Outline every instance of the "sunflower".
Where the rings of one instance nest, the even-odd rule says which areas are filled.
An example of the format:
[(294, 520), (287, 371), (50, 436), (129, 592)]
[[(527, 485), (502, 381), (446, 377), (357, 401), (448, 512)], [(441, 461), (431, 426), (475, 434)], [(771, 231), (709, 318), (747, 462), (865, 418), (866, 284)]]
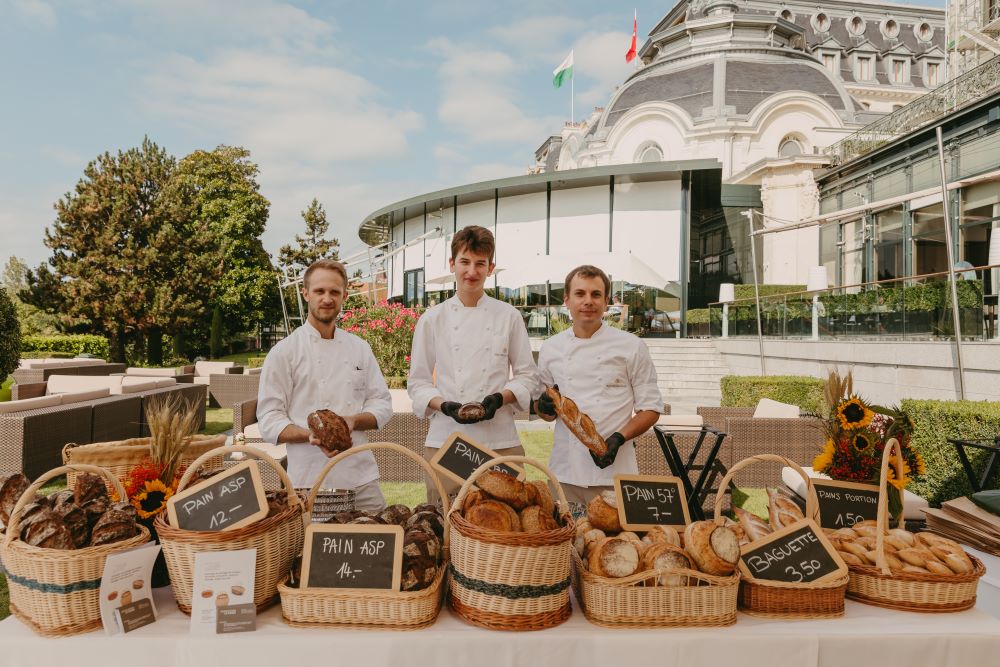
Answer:
[(174, 493), (173, 489), (167, 486), (157, 478), (153, 480), (145, 482), (143, 490), (131, 499), (131, 503), (136, 509), (138, 514), (141, 519), (149, 519), (154, 517), (162, 511), (166, 506), (166, 502)]
[(865, 454), (870, 455), (874, 452), (875, 444), (881, 442), (881, 438), (875, 433), (866, 429), (859, 432), (850, 437), (850, 441), (855, 451), (861, 454)]
[(896, 479), (896, 474), (895, 465), (897, 460), (897, 456), (891, 456), (889, 460), (889, 465), (887, 479), (888, 483), (900, 491), (902, 491), (909, 484), (910, 480), (909, 476), (911, 472), (910, 467), (904, 458), (902, 462), (902, 476)]
[(835, 453), (835, 446), (832, 439), (827, 439), (822, 452), (816, 456), (812, 464), (814, 471), (819, 472), (826, 472), (832, 464)]
[(840, 403), (836, 409), (836, 416), (842, 428), (850, 430), (863, 428), (867, 426), (871, 423), (874, 413), (856, 396), (852, 395), (849, 399)]

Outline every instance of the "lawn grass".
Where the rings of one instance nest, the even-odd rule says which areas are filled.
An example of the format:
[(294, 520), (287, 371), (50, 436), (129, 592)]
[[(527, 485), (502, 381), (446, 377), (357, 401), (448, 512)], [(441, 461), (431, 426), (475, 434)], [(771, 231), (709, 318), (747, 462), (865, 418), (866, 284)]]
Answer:
[(207, 408), (206, 413), (206, 422), (205, 426), (200, 433), (206, 435), (217, 435), (225, 432), (233, 428), (233, 417), (232, 408)]
[(246, 351), (224, 356), (212, 360), (215, 361), (232, 361), (245, 367), (248, 365), (248, 361), (250, 357), (255, 357), (262, 356), (263, 352), (254, 350), (256, 351)]
[(9, 616), (9, 592), (6, 577), (2, 574), (0, 574), (0, 620), (2, 620)]

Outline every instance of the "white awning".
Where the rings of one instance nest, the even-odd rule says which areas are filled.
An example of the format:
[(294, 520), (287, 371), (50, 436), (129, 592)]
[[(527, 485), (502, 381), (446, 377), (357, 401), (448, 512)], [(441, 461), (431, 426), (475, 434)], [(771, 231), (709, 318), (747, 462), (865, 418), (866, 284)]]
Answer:
[(679, 297), (680, 289), (678, 282), (668, 280), (642, 260), (631, 253), (617, 252), (604, 252), (602, 253), (582, 253), (570, 255), (538, 255), (525, 258), (520, 264), (508, 267), (506, 272), (499, 278), (499, 285), (508, 288), (519, 288), (523, 286), (550, 283), (562, 283), (569, 271), (578, 266), (588, 264), (601, 268), (615, 281), (623, 281), (631, 284), (653, 287)]

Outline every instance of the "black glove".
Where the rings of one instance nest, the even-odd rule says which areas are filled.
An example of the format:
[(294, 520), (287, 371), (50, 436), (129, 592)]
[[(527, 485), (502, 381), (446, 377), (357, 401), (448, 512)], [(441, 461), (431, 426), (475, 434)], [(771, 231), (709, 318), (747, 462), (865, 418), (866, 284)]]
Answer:
[(482, 420), (491, 420), (499, 409), (503, 406), (503, 397), (501, 393), (493, 393), (484, 398), (481, 402), (485, 410), (485, 414)]
[(458, 423), (461, 424), (472, 424), (478, 422), (478, 419), (459, 418), (459, 410), (462, 406), (461, 403), (450, 401), (446, 401), (441, 404), (439, 409), (444, 414), (450, 417)]
[[(536, 413), (542, 416), (555, 418), (557, 415), (554, 402), (552, 398), (548, 394), (543, 392), (542, 394), (536, 402)], [(557, 384), (552, 387), (558, 392), (558, 386)]]
[(603, 456), (598, 456), (591, 452), (590, 453), (595, 465), (602, 469), (606, 468), (613, 464), (617, 455), (618, 451), (625, 441), (624, 437), (619, 432), (615, 432), (611, 436), (607, 438), (605, 442), (608, 449), (607, 453)]

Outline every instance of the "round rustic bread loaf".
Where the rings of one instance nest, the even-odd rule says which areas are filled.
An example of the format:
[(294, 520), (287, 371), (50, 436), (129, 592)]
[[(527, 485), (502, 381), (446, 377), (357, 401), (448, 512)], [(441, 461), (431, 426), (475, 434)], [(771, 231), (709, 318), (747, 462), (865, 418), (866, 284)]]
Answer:
[(408, 506), (401, 504), (395, 504), (390, 506), (378, 513), (378, 517), (387, 524), (396, 525), (404, 525), (408, 519), (412, 516), (412, 511)]
[(685, 549), (693, 559), (699, 570), (707, 574), (725, 576), (733, 573), (740, 554), (739, 542), (735, 533), (727, 527), (718, 525), (712, 520), (694, 522), (688, 525), (685, 531), (684, 538)]
[(338, 453), (348, 449), (352, 446), (351, 433), (345, 420), (339, 415), (329, 409), (321, 409), (308, 414), (307, 423), (311, 432), (319, 442), (320, 447), (330, 453)]
[(17, 502), (30, 485), (29, 481), (22, 473), (0, 473), (0, 522), (5, 526), (9, 523), (10, 515), (14, 508)]
[(488, 498), (479, 488), (474, 488), (468, 492), (464, 499), (462, 507), (460, 508), (463, 513), (471, 507)]
[(671, 526), (660, 525), (648, 531), (644, 536), (644, 540), (653, 543), (665, 543), (680, 547), (681, 545), (681, 539), (679, 534), (676, 529)]
[(489, 470), (482, 474), (476, 481), (477, 486), (484, 492), (491, 497), (507, 504), (519, 511), (531, 503), (531, 498), (525, 484), (516, 478), (501, 472), (493, 470)]
[(79, 473), (76, 478), (73, 491), (76, 504), (82, 508), (92, 500), (100, 498), (107, 499), (108, 497), (107, 490), (103, 480), (100, 476), (88, 473)]
[(459, 409), (457, 413), (459, 418), (463, 420), (482, 420), (486, 414), (486, 410), (482, 403), (478, 402), (471, 402), (463, 404)]
[(485, 500), (470, 508), (464, 518), (471, 523), (487, 529), (506, 532), (519, 532), (521, 528), (518, 515), (511, 507), (497, 500)]
[[(695, 569), (690, 557), (680, 547), (664, 542), (660, 542), (649, 546), (642, 558), (640, 564), (640, 571), (664, 569)], [(689, 577), (684, 575), (668, 574), (660, 574), (644, 581), (647, 586), (685, 586), (689, 584)]]
[(53, 512), (60, 517), (72, 536), (75, 548), (81, 548), (87, 545), (90, 539), (90, 527), (86, 515), (72, 500), (72, 494), (62, 497), (61, 502), (56, 502), (53, 507)]
[(622, 530), (618, 514), (616, 497), (613, 491), (603, 491), (591, 500), (587, 508), (587, 518), (594, 527), (610, 533), (616, 533)]
[(617, 578), (628, 576), (636, 572), (639, 564), (639, 558), (638, 551), (632, 542), (615, 537), (609, 537), (602, 540), (592, 548), (589, 558), (589, 570), (595, 574), (606, 577)]
[(555, 509), (555, 502), (546, 481), (542, 480), (532, 480), (528, 482), (529, 492), (533, 494), (532, 503), (539, 505), (547, 515), (552, 516)]
[(36, 547), (63, 550), (71, 550), (75, 548), (73, 537), (59, 515), (49, 508), (43, 507), (34, 512), (26, 524), (22, 523), (21, 537), (25, 543)]
[(416, 528), (405, 531), (404, 536), (403, 556), (411, 558), (430, 558), (436, 563), (440, 562), (442, 556), (441, 547), (441, 540), (433, 533), (420, 528)]
[(532, 505), (521, 511), (519, 517), (523, 531), (530, 533), (540, 532), (557, 529), (559, 526), (550, 513), (546, 513), (544, 509), (537, 505)]
[(444, 520), (438, 512), (421, 511), (415, 513), (408, 518), (403, 527), (407, 530), (417, 527), (423, 527), (443, 539), (444, 531)]
[(438, 504), (430, 503), (422, 503), (415, 506), (412, 511), (412, 514), (414, 514), (426, 511), (441, 514), (441, 510)]
[(116, 542), (136, 536), (139, 532), (139, 528), (133, 515), (119, 507), (112, 507), (107, 510), (94, 525), (91, 534), (90, 546), (97, 546)]
[(76, 503), (87, 516), (88, 522), (92, 529), (99, 519), (107, 512), (110, 507), (110, 502), (108, 498), (104, 497), (96, 497), (83, 504)]

